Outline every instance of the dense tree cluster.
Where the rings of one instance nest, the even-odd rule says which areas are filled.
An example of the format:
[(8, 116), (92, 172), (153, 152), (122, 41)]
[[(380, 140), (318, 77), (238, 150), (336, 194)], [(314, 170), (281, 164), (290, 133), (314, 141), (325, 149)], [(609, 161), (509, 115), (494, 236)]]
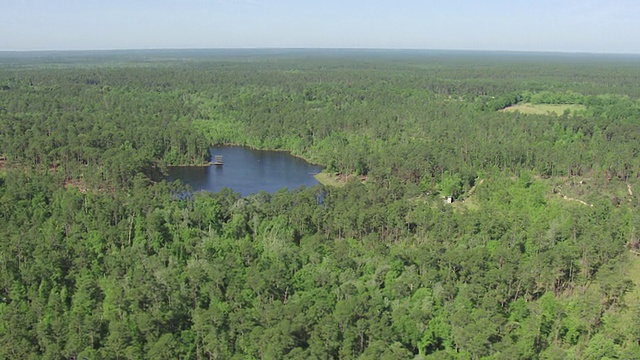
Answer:
[[(640, 169), (638, 155), (640, 124), (637, 81), (640, 69), (619, 58), (589, 61), (579, 58), (444, 53), (350, 54), (321, 53), (235, 57), (222, 52), (218, 59), (195, 55), (188, 60), (126, 61), (119, 57), (51, 65), (48, 60), (0, 59), (0, 308), (0, 358), (363, 359), (461, 358), (466, 359), (563, 359), (640, 358), (640, 300), (634, 281), (640, 272), (640, 262), (631, 253), (640, 246), (638, 200), (634, 193)], [(207, 145), (220, 142), (290, 150), (345, 174), (369, 175), (365, 182), (354, 179), (341, 187), (317, 187), (240, 197), (231, 191), (192, 194), (180, 184), (161, 181), (157, 174), (170, 164), (200, 164), (208, 160)], [(526, 115), (494, 111), (509, 102), (582, 104), (586, 110), (572, 115)], [(441, 196), (453, 196), (454, 204), (443, 203)]]
[(632, 285), (624, 276), (627, 239), (635, 235), (638, 214), (602, 202), (593, 207), (547, 200), (542, 182), (489, 177), (475, 189), (481, 211), (459, 212), (437, 200), (410, 201), (402, 188), (388, 189), (382, 184), (351, 183), (343, 188), (331, 188), (323, 195), (319, 187), (239, 198), (232, 193), (198, 194), (177, 200), (166, 183), (149, 186), (139, 177), (128, 192), (98, 193), (62, 189), (60, 177), (50, 175), (30, 179), (18, 172), (6, 175), (0, 196), (3, 211), (1, 291), (2, 297), (0, 339), (4, 358), (24, 358), (34, 355), (56, 358), (232, 358), (411, 358), (419, 354), (458, 357), (532, 358), (541, 353), (555, 358), (586, 357), (592, 352), (602, 355), (629, 357), (639, 356), (638, 310), (626, 308), (625, 295)]
[[(0, 93), (0, 109), (4, 109), (0, 118), (0, 147), (10, 164), (15, 163), (33, 168), (54, 169), (63, 173), (68, 179), (82, 179), (86, 177), (93, 184), (119, 184), (125, 187), (139, 171), (151, 176), (154, 168), (161, 168), (167, 164), (201, 164), (209, 161), (208, 142), (201, 134), (191, 131), (188, 116), (193, 110), (185, 102), (184, 90), (165, 89), (162, 84), (154, 84), (153, 73), (146, 70), (134, 71), (83, 70), (79, 69), (47, 70), (3, 72), (6, 89)], [(91, 166), (91, 171), (84, 170)]]

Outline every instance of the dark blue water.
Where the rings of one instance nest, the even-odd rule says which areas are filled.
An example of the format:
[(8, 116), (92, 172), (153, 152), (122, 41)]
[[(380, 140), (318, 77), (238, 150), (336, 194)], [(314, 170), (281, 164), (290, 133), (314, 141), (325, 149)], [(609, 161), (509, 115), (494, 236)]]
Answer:
[(210, 151), (213, 159), (215, 155), (223, 155), (224, 166), (190, 167), (169, 167), (167, 180), (171, 181), (179, 179), (184, 183), (190, 185), (194, 190), (216, 192), (225, 187), (230, 188), (244, 196), (263, 190), (273, 194), (284, 187), (290, 190), (303, 186), (309, 187), (318, 184), (313, 175), (321, 171), (322, 167), (311, 164), (286, 152), (262, 151), (239, 147), (212, 147)]

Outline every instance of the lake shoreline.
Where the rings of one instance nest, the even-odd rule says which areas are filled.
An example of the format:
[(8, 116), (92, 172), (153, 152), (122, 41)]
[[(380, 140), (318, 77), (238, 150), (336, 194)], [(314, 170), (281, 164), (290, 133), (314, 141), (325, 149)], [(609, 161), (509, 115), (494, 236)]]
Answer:
[(213, 162), (207, 162), (209, 163), (201, 164), (186, 164), (168, 165), (164, 165), (168, 168), (175, 167), (206, 167), (214, 165)]
[(292, 150), (284, 149), (262, 148), (255, 146), (247, 144), (225, 143), (218, 144), (210, 145), (210, 147), (241, 147), (257, 151), (285, 152), (292, 156), (303, 160), (310, 164), (326, 168), (326, 165), (312, 160), (301, 155), (293, 154)]

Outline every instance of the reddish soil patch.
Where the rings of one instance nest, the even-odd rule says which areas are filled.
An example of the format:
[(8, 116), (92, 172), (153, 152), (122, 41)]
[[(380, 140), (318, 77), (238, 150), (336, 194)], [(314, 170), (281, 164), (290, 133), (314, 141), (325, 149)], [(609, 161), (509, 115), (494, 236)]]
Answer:
[(83, 181), (81, 180), (66, 180), (64, 184), (64, 187), (68, 189), (69, 188), (74, 188), (78, 189), (81, 193), (85, 193), (87, 190), (85, 185)]

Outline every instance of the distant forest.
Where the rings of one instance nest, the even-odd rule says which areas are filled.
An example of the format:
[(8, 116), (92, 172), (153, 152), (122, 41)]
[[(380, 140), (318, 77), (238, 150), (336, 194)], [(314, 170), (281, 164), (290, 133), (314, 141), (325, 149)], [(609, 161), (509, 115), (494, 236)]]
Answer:
[[(361, 50), (273, 50), (228, 50), (0, 53), (0, 358), (105, 359), (567, 359), (640, 358), (640, 57), (619, 55)], [(163, 181), (168, 165), (206, 165), (213, 144), (241, 145), (259, 149), (284, 150), (326, 167), (324, 176), (334, 181), (313, 187), (243, 197), (229, 189), (216, 193), (194, 193), (180, 183)]]

